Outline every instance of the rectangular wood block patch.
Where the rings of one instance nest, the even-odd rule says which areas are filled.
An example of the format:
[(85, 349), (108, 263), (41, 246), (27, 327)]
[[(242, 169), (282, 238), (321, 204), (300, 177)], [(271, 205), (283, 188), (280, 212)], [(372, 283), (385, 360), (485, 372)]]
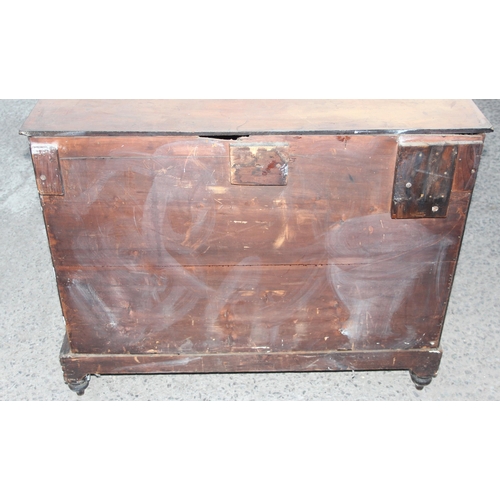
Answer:
[(231, 179), (231, 184), (236, 185), (275, 185), (282, 186), (287, 184), (288, 170), (288, 153), (287, 155), (288, 144), (284, 143), (245, 143), (241, 144), (230, 145)]
[(37, 186), (40, 194), (45, 195), (64, 195), (62, 179), (60, 169), (58, 153), (57, 147), (52, 144), (36, 143), (32, 143), (31, 148), (33, 164), (35, 169)]

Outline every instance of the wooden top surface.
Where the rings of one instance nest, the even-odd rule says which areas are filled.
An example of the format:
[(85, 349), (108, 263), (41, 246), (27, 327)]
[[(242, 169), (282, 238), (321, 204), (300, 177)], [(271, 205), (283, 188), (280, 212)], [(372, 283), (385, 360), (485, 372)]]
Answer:
[(54, 136), (126, 134), (139, 135), (236, 135), (259, 134), (349, 134), (450, 133), (468, 133), (491, 132), (492, 126), (471, 100), (236, 100), (45, 100), (39, 101), (19, 132), (28, 136)]

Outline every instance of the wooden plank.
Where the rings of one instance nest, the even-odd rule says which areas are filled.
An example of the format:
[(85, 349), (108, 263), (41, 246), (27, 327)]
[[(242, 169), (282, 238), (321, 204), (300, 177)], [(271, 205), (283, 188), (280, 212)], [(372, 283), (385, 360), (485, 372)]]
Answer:
[(149, 268), (62, 268), (57, 270), (59, 290), (72, 350), (76, 352), (143, 353), (177, 353), (298, 351), (307, 350), (408, 348), (437, 346), (449, 293), (449, 283), (455, 267), (455, 261), (443, 261), (439, 253), (443, 247), (439, 245), (435, 252), (424, 249), (384, 255), (363, 264), (339, 264), (300, 266), (259, 266), (252, 257), (236, 266)]
[(220, 373), (243, 372), (277, 372), (326, 371), (377, 370), (409, 370), (421, 377), (434, 377), (438, 370), (442, 354), (441, 349), (360, 351), (354, 352), (346, 352), (332, 351), (328, 352), (276, 353), (255, 353), (188, 355), (131, 355), (79, 354), (72, 353), (63, 347), (60, 358), (66, 378), (72, 380), (79, 380), (88, 374), (127, 374), (150, 373)]
[(453, 186), (453, 190), (458, 191), (463, 191), (472, 192), (476, 179), (483, 148), (483, 143), (478, 144), (462, 144), (458, 146), (458, 152)]
[[(179, 156), (184, 157), (192, 155), (194, 148), (196, 156), (228, 156), (229, 147), (262, 141), (265, 145), (274, 142), (288, 144), (291, 149), (291, 156), (302, 155), (319, 155), (328, 156), (343, 149), (350, 152), (353, 138), (358, 137), (351, 135), (310, 135), (306, 136), (298, 135), (258, 135), (254, 134), (234, 140), (215, 139), (186, 136), (92, 136), (70, 137), (33, 137), (29, 139), (32, 144), (40, 143), (51, 144), (57, 148), (60, 159), (79, 158), (101, 158), (144, 157), (162, 153), (171, 156)], [(419, 142), (427, 145), (436, 144), (483, 144), (486, 134), (458, 135), (447, 135), (439, 134), (433, 135), (411, 134), (398, 136), (393, 136), (392, 141), (402, 144)], [(382, 139), (391, 141), (390, 134)], [(185, 146), (191, 144), (191, 149)], [(377, 136), (381, 142), (381, 137)]]
[(334, 134), (426, 132), (443, 133), (468, 133), (493, 131), (491, 126), (472, 101), (468, 100), (234, 100), (193, 100), (46, 100), (38, 103), (22, 127), (21, 133), (27, 135), (92, 135), (115, 134), (179, 135), (238, 134), (330, 133)]
[[(347, 147), (344, 139), (319, 136), (295, 137), (287, 136), (281, 141), (273, 139), (273, 143), (289, 143), (291, 178), (287, 186), (239, 186), (230, 184), (230, 156), (227, 142), (180, 138), (178, 143), (166, 142), (150, 153), (148, 137), (135, 144), (137, 152), (129, 150), (126, 157), (116, 156), (115, 149), (109, 150), (104, 158), (69, 158), (61, 161), (67, 195), (61, 200), (43, 200), (55, 260), (61, 265), (119, 265), (126, 263), (156, 265), (171, 265), (172, 258), (185, 265), (234, 264), (251, 255), (258, 255), (264, 263), (308, 263), (327, 259), (325, 248), (325, 236), (331, 227), (342, 220), (371, 213), (387, 212), (390, 205), (396, 142), (393, 137), (360, 136), (351, 138)], [(255, 144), (263, 138), (251, 137)]]
[[(411, 250), (414, 246), (429, 247), (440, 242), (442, 233), (448, 243), (446, 255), (451, 256), (457, 253), (470, 197), (469, 193), (452, 193), (447, 219), (421, 219), (410, 225), (403, 220), (392, 219), (389, 213), (373, 213), (365, 216), (355, 212), (356, 205), (352, 202), (352, 210), (341, 200), (330, 205), (322, 199), (304, 205), (300, 210), (293, 210), (294, 204), (278, 205), (271, 200), (259, 199), (256, 192), (254, 205), (232, 210), (217, 193), (215, 200), (221, 200), (220, 210), (217, 201), (203, 210), (189, 212), (190, 203), (175, 205), (168, 211), (165, 203), (165, 216), (136, 205), (128, 206), (113, 202), (97, 204), (93, 207), (77, 204), (61, 205), (50, 200), (43, 200), (51, 248), (56, 266), (93, 266), (158, 267), (214, 265), (235, 265), (252, 256), (260, 265), (279, 264), (324, 264), (334, 260), (346, 263), (363, 261), (385, 252), (391, 253), (392, 248)], [(344, 254), (339, 253), (342, 246), (332, 244), (341, 227), (349, 246)]]
[[(186, 157), (194, 154), (198, 157), (207, 156), (211, 157), (218, 156), (228, 157), (229, 153), (228, 146), (233, 141), (218, 139), (201, 138), (190, 136), (117, 136), (85, 136), (83, 137), (33, 137), (29, 139), (33, 143), (50, 143), (57, 147), (60, 159), (83, 158), (143, 158), (155, 155), (159, 156), (164, 155), (172, 157)], [(267, 135), (263, 140), (268, 141)]]

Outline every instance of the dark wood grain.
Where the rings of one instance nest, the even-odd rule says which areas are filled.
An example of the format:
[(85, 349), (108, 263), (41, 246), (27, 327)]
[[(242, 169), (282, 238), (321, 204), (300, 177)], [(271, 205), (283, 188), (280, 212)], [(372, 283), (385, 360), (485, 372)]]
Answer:
[(397, 218), (446, 217), (458, 151), (458, 145), (436, 145), (428, 146), (407, 144), (399, 148), (396, 164), (396, 172), (394, 186), (392, 209), (392, 217)]
[(480, 158), (484, 136), (437, 136), (411, 135), (400, 138), (396, 162), (392, 204), (391, 213), (393, 218), (424, 218), (446, 217), (452, 188), (457, 191), (472, 191)]
[(453, 187), (454, 190), (472, 192), (474, 187), (480, 162), (483, 147), (483, 143), (478, 143), (474, 144), (467, 144), (459, 145)]
[(366, 133), (405, 133), (414, 132), (453, 133), (471, 133), (492, 131), (491, 126), (471, 100), (301, 100), (193, 100), (52, 100), (40, 101), (22, 127), (21, 133), (32, 136), (40, 135), (104, 135), (108, 134), (187, 135), (209, 135), (313, 133), (343, 134)]

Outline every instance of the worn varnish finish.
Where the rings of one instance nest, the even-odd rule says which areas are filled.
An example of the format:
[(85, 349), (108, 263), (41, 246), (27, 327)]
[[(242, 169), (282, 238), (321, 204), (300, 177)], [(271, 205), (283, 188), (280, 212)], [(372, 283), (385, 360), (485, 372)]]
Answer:
[[(321, 123), (310, 123), (322, 133), (293, 134), (298, 122), (278, 114), (265, 132), (262, 124), (237, 139), (192, 136), (194, 129), (207, 130), (204, 115), (216, 105), (205, 102), (198, 118), (188, 113), (191, 124), (174, 135), (102, 135), (95, 130), (108, 130), (125, 109), (113, 103), (109, 109), (118, 110), (106, 128), (98, 115), (89, 136), (76, 137), (43, 135), (38, 107), (26, 124), (37, 124), (39, 137), (29, 131), (34, 164), (67, 331), (61, 361), (67, 382), (80, 394), (85, 389), (90, 373), (133, 373), (408, 369), (418, 389), (429, 382), (437, 371), (441, 357), (440, 338), (467, 213), (485, 135), (459, 133), (466, 129), (483, 131), (488, 127), (466, 102), (455, 103), (463, 108), (462, 121), (446, 135), (386, 133), (397, 121), (373, 134), (323, 133), (322, 124), (335, 119), (327, 102), (323, 111), (311, 103), (311, 111)], [(266, 109), (301, 110), (303, 104), (269, 102), (247, 117), (254, 127)], [(91, 109), (101, 109), (102, 103), (90, 103), (59, 123), (75, 125)], [(237, 135), (230, 121), (243, 116), (223, 102), (220, 109), (227, 112), (225, 135)], [(452, 119), (449, 103), (439, 102), (451, 114), (429, 118), (427, 125)], [(151, 111), (147, 118), (138, 114), (141, 125), (161, 119)], [(282, 134), (272, 133), (277, 123), (287, 126)], [(416, 117), (428, 108), (413, 104)], [(170, 123), (184, 123), (176, 113)], [(53, 105), (54, 116), (58, 116), (60, 104)], [(50, 118), (45, 126), (57, 128)], [(134, 103), (136, 110), (149, 103)], [(357, 112), (353, 103), (353, 121)]]

